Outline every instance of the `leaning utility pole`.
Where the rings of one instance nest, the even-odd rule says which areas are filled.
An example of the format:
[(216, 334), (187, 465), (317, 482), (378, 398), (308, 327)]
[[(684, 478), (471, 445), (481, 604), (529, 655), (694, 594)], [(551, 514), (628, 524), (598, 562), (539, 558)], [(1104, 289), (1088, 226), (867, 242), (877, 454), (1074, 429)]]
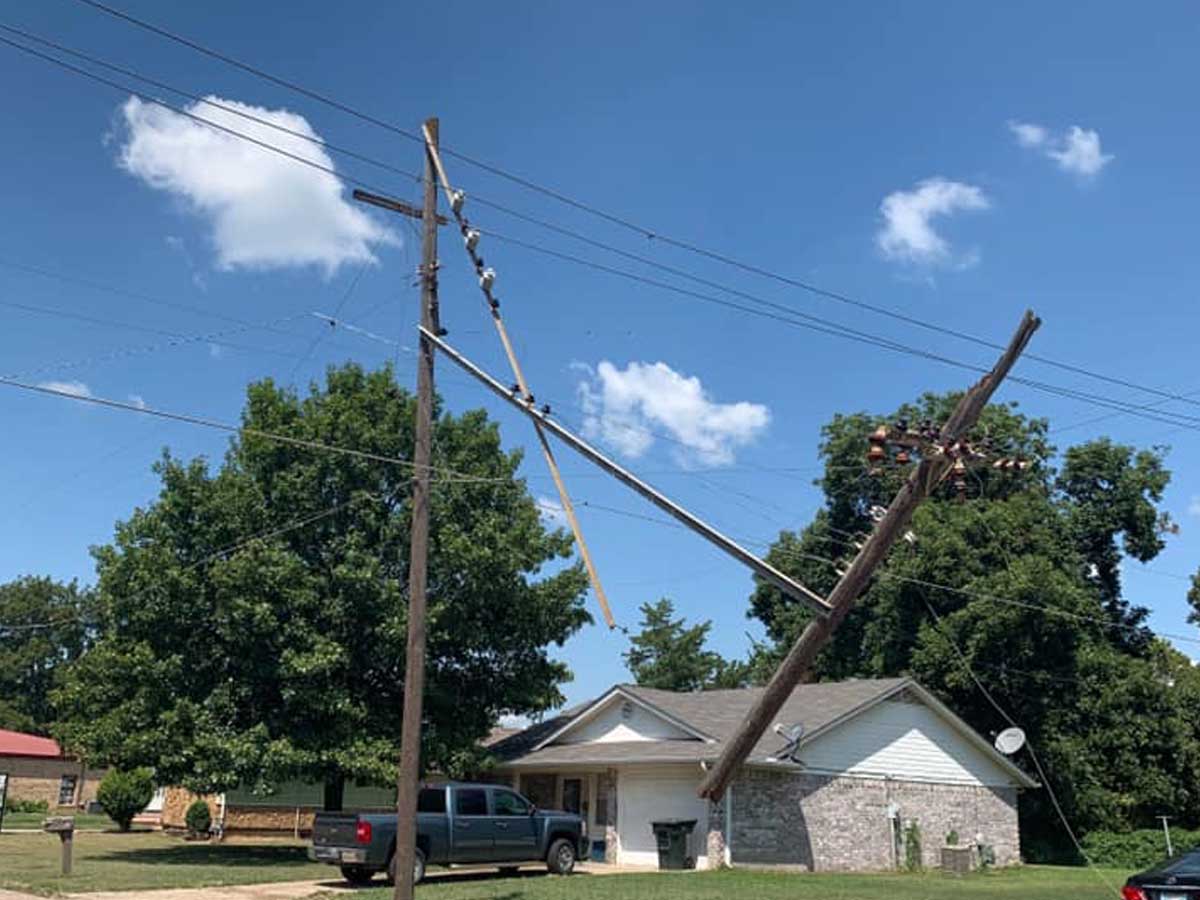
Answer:
[[(406, 663), (400, 760), (397, 781), (397, 832), (394, 856), (394, 900), (413, 900), (414, 870), (426, 641), (426, 597), (432, 443), (434, 376), (434, 346), (423, 336), (425, 331), (437, 334), (440, 330), (437, 289), (437, 204), (438, 192), (431, 154), (425, 153), (422, 221), (421, 306), (420, 321), (422, 332), (418, 355), (417, 402), (415, 429)], [(435, 148), (438, 142), (439, 126), (437, 117), (425, 122), (426, 133)]]
[(925, 454), (847, 570), (827, 598), (831, 608), (828, 614), (813, 617), (699, 788), (698, 795), (716, 801), (722, 798), (728, 785), (822, 649), (849, 612), (896, 539), (903, 533), (915, 510), (951, 470), (959, 450), (957, 445), (976, 421), (996, 389), (1018, 359), (1041, 321), (1027, 310), (1010, 343), (992, 370), (965, 393), (941, 430), (933, 451)]

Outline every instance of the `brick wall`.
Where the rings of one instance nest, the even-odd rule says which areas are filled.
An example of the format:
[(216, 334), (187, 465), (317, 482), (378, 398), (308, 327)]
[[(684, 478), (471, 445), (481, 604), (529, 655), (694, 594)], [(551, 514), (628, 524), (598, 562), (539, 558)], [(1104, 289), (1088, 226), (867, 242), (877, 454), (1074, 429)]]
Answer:
[(747, 769), (733, 784), (732, 862), (795, 866), (816, 871), (866, 871), (890, 869), (903, 862), (903, 849), (893, 849), (893, 830), (888, 815), (889, 804), (897, 804), (901, 824), (916, 820), (921, 830), (923, 865), (933, 868), (940, 864), (940, 850), (949, 831), (958, 831), (961, 845), (973, 843), (977, 835), (994, 849), (998, 866), (1020, 862), (1015, 789), (800, 774)]
[[(84, 806), (94, 799), (104, 770), (84, 769), (78, 761), (69, 759), (51, 759), (32, 757), (7, 757), (0, 757), (0, 771), (9, 775), (7, 796), (10, 800), (45, 801), (51, 810), (65, 810)], [(77, 780), (73, 803), (59, 806), (60, 787), (63, 776), (74, 776)]]

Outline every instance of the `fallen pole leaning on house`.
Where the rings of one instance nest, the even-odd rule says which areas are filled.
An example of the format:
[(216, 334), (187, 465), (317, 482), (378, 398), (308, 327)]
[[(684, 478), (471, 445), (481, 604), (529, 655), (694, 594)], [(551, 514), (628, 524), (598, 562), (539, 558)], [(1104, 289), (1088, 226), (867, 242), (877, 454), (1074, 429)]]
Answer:
[[(950, 452), (923, 454), (920, 463), (893, 500), (887, 511), (829, 596), (830, 613), (810, 621), (725, 749), (698, 789), (699, 796), (718, 801), (739, 767), (746, 759), (831, 636), (853, 607), (856, 600), (894, 543), (904, 532), (916, 508), (948, 474), (955, 460)], [(940, 431), (937, 445), (945, 450), (952, 448), (975, 423), (996, 389), (1016, 362), (1041, 322), (1031, 311), (1027, 310), (1010, 343), (991, 371), (965, 393)]]

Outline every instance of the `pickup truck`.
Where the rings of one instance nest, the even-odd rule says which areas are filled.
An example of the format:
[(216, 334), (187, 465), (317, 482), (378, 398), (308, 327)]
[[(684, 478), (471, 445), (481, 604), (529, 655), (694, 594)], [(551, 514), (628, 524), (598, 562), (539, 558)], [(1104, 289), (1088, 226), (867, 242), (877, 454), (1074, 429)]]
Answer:
[[(570, 875), (578, 858), (586, 858), (589, 846), (585, 821), (571, 813), (538, 810), (530, 801), (507, 787), (488, 784), (449, 783), (423, 786), (418, 794), (417, 842), (413, 883), (423, 880), (427, 865), (497, 865), (503, 872), (531, 862), (544, 862), (552, 873)], [(309, 858), (339, 866), (345, 879), (354, 884), (366, 884), (380, 871), (395, 879), (396, 815), (389, 813), (316, 813)]]

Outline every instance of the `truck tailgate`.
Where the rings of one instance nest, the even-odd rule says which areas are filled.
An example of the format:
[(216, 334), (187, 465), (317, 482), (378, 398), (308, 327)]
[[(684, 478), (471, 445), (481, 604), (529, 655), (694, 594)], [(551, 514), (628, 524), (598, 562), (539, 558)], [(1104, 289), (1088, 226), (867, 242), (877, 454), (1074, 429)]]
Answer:
[(350, 847), (355, 846), (358, 815), (351, 813), (336, 813), (318, 812), (315, 817), (312, 835), (312, 842), (314, 847), (332, 846), (337, 847)]

